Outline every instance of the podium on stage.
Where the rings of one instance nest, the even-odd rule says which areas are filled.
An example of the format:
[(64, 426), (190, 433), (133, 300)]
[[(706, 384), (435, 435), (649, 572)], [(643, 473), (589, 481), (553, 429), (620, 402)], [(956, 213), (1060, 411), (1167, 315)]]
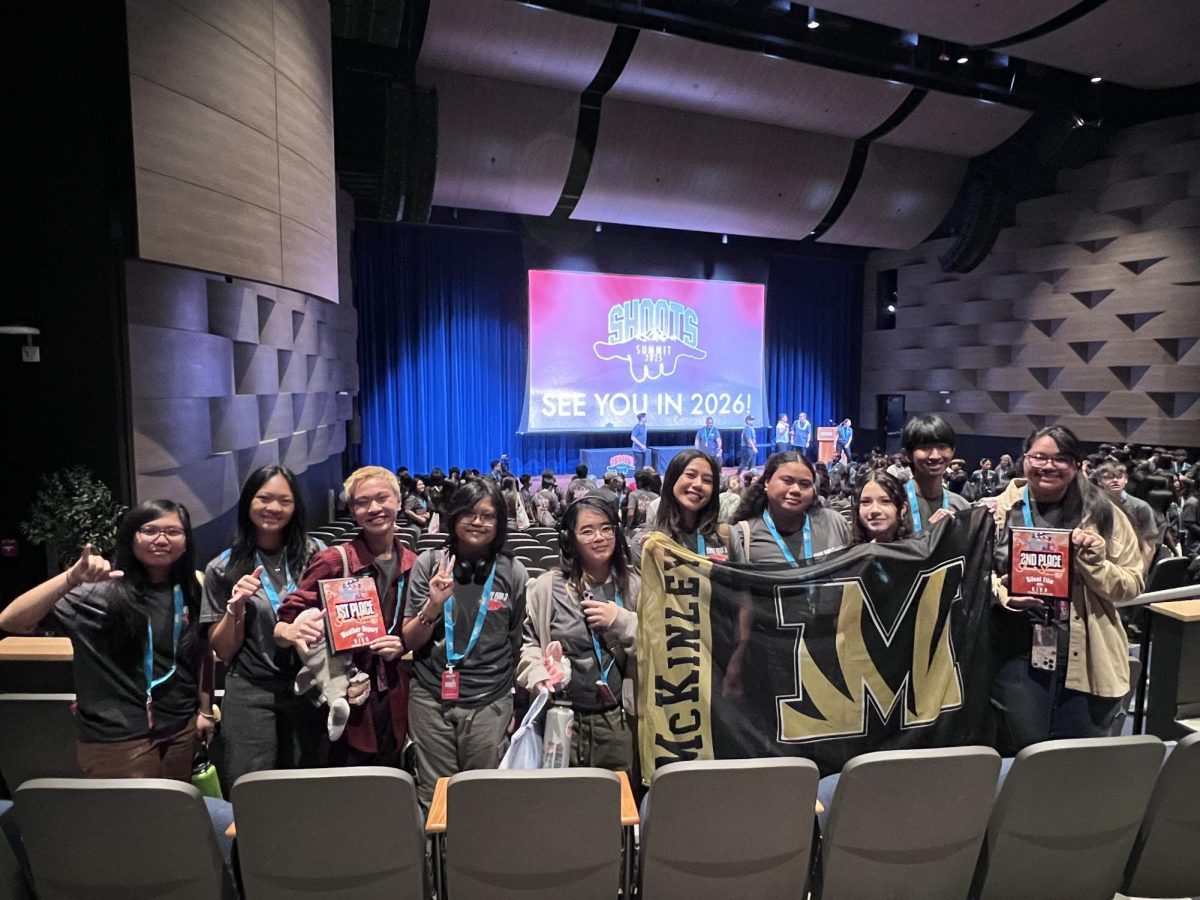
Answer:
[(816, 434), (818, 446), (818, 461), (828, 464), (835, 456), (835, 450), (838, 437), (838, 427), (817, 427)]

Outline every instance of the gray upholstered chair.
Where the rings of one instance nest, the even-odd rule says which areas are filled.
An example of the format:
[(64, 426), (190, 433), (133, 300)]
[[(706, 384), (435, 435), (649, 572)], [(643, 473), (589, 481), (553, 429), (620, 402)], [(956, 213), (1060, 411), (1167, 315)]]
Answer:
[(1125, 884), (1120, 891), (1126, 895), (1140, 897), (1169, 897), (1200, 896), (1200, 760), (1200, 733), (1193, 733), (1180, 741), (1171, 751), (1159, 773), (1127, 867)]
[(241, 776), (232, 788), (241, 876), (246, 900), (304, 900), (311, 897), (326, 900), (397, 900), (428, 897), (425, 860), (425, 838), (413, 780), (405, 771), (373, 766), (261, 772)]
[(987, 746), (919, 750), (870, 752), (854, 758), (843, 768), (828, 813), (822, 840), (822, 900), (886, 896), (895, 900), (963, 900), (970, 886), (995, 794), (1001, 758)]
[(691, 900), (725, 900), (736, 897), (787, 900), (806, 896), (811, 861), (818, 768), (811, 760), (782, 758), (754, 760), (692, 761), (675, 763), (655, 772), (643, 810), (640, 858), (641, 897), (645, 900), (664, 900), (687, 897)]
[(447, 788), (445, 878), (447, 896), (458, 900), (614, 900), (621, 878), (620, 781), (615, 773), (593, 767), (557, 770), (505, 771), (492, 770), (464, 772), (451, 777)]
[(233, 880), (220, 855), (210, 816), (200, 793), (192, 785), (164, 779), (70, 779), (48, 778), (27, 781), (14, 792), (17, 818), (39, 900), (116, 900), (122, 898), (168, 897), (172, 900), (231, 900), (237, 896)]
[(1053, 900), (1069, 895), (1074, 900), (1110, 900), (1121, 886), (1123, 873), (1163, 759), (1164, 746), (1156, 736), (1138, 736), (1049, 741), (1025, 748), (1017, 755), (1000, 788), (989, 825), (972, 896), (988, 900)]

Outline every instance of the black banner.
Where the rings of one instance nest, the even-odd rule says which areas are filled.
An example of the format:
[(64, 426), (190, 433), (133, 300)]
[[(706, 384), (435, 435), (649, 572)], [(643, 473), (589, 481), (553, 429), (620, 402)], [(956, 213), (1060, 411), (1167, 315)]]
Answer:
[(964, 511), (913, 538), (897, 543), (860, 545), (795, 568), (714, 564), (655, 533), (646, 541), (639, 606), (638, 666), (642, 773), (648, 779), (656, 767), (675, 760), (799, 756), (814, 759), (824, 775), (838, 771), (851, 757), (872, 750), (964, 745), (987, 741), (990, 574), (994, 525), (986, 508)]

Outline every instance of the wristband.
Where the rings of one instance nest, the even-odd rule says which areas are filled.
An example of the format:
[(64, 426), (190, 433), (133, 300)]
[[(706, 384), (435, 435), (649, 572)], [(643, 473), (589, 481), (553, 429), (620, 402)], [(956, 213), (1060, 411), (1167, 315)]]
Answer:
[(424, 615), (424, 606), (418, 612), (416, 617), (419, 622), (430, 627), (435, 627), (437, 623), (437, 619), (427, 619)]
[(209, 713), (201, 712), (198, 713), (200, 717), (204, 718), (211, 721), (216, 722), (217, 718), (215, 714)]

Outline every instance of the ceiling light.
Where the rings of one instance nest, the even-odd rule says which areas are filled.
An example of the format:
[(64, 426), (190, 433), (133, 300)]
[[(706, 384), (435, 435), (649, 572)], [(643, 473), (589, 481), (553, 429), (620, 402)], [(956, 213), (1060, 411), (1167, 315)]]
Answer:
[(1103, 80), (1101, 76), (1093, 76), (1089, 81), (1093, 84), (1100, 84)]
[(815, 19), (811, 19), (813, 20), (808, 21), (807, 26), (810, 29), (815, 29), (820, 27), (820, 22)]
[(887, 311), (890, 313), (894, 313), (896, 312), (896, 308), (895, 304), (889, 304), (887, 307)]
[(966, 56), (961, 56), (956, 60), (959, 65), (966, 64), (969, 62), (969, 58)]
[(820, 23), (816, 18), (816, 9), (810, 6), (807, 13), (807, 27), (810, 29), (815, 29), (820, 27)]
[(602, 224), (603, 223), (597, 222), (594, 229), (596, 233), (601, 233), (603, 229)]
[(721, 243), (724, 245), (729, 243), (729, 238), (728, 234), (722, 234)]

